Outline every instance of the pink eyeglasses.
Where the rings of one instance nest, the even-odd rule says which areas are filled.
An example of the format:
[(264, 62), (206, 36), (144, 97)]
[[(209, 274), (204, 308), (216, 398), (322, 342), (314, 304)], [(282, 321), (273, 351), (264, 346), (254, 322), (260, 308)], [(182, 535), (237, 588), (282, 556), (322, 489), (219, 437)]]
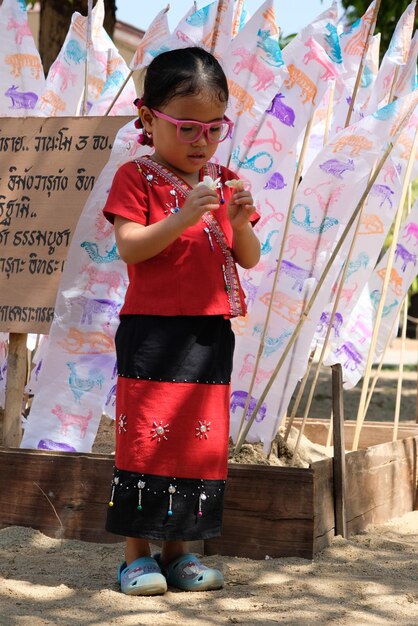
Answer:
[(198, 141), (204, 132), (207, 139), (210, 143), (218, 143), (224, 141), (228, 136), (234, 125), (225, 115), (223, 120), (208, 123), (204, 123), (193, 120), (180, 120), (151, 108), (152, 113), (157, 117), (168, 121), (175, 125), (177, 129), (177, 138), (179, 142), (188, 144)]

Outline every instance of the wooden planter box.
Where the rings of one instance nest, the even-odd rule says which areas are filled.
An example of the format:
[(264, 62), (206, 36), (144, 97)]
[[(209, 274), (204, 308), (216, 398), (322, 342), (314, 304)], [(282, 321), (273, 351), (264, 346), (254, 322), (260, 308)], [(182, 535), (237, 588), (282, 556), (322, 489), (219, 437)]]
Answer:
[[(313, 463), (309, 469), (289, 468), (231, 464), (226, 492), (223, 531), (222, 537), (205, 542), (205, 552), (262, 559), (266, 557), (298, 556), (311, 559), (315, 553), (328, 545), (335, 533), (333, 482), (333, 464), (330, 458)], [(19, 525), (35, 528), (49, 536), (107, 543), (122, 541), (120, 537), (107, 533), (104, 528), (113, 462), (113, 456), (0, 448), (0, 527)], [(415, 509), (416, 500), (418, 432), (415, 436), (346, 454), (346, 519), (348, 534), (358, 532), (370, 523), (381, 523)]]
[[(224, 519), (222, 536), (205, 542), (205, 553), (241, 556), (255, 558), (295, 556), (312, 559), (315, 553), (327, 546), (335, 534), (335, 525), (332, 458), (316, 462), (308, 469), (231, 465), (226, 490)], [(415, 509), (417, 486), (418, 436), (383, 444), (346, 454), (346, 521), (348, 535), (357, 533), (371, 523), (381, 523)]]

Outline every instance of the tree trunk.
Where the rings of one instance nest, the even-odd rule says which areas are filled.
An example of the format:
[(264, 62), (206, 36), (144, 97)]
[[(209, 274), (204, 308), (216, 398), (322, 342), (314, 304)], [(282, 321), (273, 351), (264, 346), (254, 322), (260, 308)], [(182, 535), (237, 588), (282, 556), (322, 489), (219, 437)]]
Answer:
[[(67, 0), (41, 0), (39, 40), (39, 50), (43, 64), (44, 70), (46, 74), (58, 55), (67, 34), (71, 21), (72, 14), (77, 11), (83, 15), (87, 15), (87, 0), (74, 0), (71, 2)], [(105, 10), (104, 27), (111, 38), (113, 36), (114, 28), (116, 20), (116, 0), (104, 0)]]

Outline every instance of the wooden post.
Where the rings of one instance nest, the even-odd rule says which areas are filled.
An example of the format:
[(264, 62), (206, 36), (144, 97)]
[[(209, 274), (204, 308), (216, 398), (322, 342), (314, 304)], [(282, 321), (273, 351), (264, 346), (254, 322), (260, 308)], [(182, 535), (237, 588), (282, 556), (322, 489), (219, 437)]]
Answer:
[(416, 402), (416, 423), (418, 423), (418, 364), (417, 366), (417, 385)]
[(92, 18), (93, 2), (92, 0), (88, 0), (87, 30), (86, 35), (86, 51), (85, 74), (84, 89), (82, 109), (82, 115), (87, 116), (88, 92), (89, 79), (90, 63), (90, 54), (93, 48), (92, 39)]
[(3, 445), (6, 447), (19, 447), (22, 435), (21, 419), (22, 413), (22, 402), (27, 372), (27, 350), (26, 345), (27, 339), (27, 335), (22, 333), (10, 333), (9, 338), (9, 348), (6, 385), (4, 418), (3, 419)]
[(342, 383), (342, 369), (341, 364), (336, 364), (332, 366), (332, 395), (333, 417), (334, 450), (333, 465), (334, 494), (335, 512), (335, 534), (340, 535), (345, 538), (347, 536), (346, 525), (345, 498), (345, 453), (344, 420), (343, 394)]

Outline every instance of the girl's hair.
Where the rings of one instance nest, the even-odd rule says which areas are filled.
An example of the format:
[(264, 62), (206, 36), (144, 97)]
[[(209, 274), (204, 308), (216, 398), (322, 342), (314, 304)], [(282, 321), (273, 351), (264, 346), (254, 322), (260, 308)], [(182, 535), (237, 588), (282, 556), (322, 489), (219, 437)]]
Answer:
[(215, 98), (227, 103), (229, 94), (227, 79), (221, 66), (214, 56), (200, 47), (189, 47), (165, 52), (155, 57), (146, 70), (144, 86), (143, 104), (150, 108), (159, 109), (175, 97), (179, 97), (199, 94), (203, 89), (212, 91)]

